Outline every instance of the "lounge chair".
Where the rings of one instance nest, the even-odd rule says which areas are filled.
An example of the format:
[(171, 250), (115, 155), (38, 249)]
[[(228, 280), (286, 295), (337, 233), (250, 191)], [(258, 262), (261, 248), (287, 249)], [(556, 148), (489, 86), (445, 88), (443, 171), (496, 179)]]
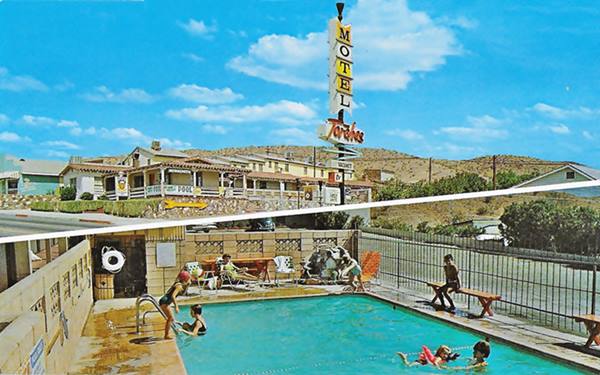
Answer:
[(379, 270), (381, 259), (381, 254), (376, 251), (365, 251), (361, 256), (361, 260), (360, 262), (362, 270), (362, 280), (364, 284), (371, 283), (375, 280), (379, 281), (378, 274), (379, 276)]
[(205, 289), (208, 285), (209, 289), (216, 289), (217, 279), (214, 271), (207, 271), (203, 270), (199, 262), (189, 262), (185, 264), (185, 269), (189, 272), (192, 277), (192, 282), (196, 282), (200, 290)]
[(277, 275), (281, 273), (289, 275), (289, 280), (298, 282), (295, 276), (296, 272), (294, 268), (293, 261), (292, 257), (280, 255), (273, 258), (276, 267), (275, 272), (275, 284), (279, 286)]

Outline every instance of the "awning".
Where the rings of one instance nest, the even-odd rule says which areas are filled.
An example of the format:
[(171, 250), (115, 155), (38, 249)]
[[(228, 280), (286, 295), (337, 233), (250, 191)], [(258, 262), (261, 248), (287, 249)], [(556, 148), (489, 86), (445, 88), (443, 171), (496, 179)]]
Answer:
[(20, 177), (20, 172), (18, 171), (7, 171), (5, 172), (0, 172), (0, 179), (19, 179)]

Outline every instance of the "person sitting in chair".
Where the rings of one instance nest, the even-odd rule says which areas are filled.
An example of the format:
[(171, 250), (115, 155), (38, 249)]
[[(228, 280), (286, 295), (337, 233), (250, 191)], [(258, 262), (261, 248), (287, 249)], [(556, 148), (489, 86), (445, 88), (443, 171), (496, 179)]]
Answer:
[(258, 277), (255, 276), (248, 273), (246, 267), (238, 267), (231, 261), (231, 257), (229, 254), (225, 254), (221, 257), (223, 261), (220, 267), (220, 274), (226, 276), (230, 277), (232, 279), (236, 280), (257, 281)]

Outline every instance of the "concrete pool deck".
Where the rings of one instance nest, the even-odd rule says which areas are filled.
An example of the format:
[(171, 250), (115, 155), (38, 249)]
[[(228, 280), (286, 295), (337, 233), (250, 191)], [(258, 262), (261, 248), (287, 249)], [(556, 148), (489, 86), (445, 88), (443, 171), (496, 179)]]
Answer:
[[(70, 372), (90, 374), (101, 373), (127, 373), (136, 374), (159, 373), (186, 373), (185, 368), (181, 359), (175, 340), (162, 341), (164, 321), (158, 314), (151, 314), (140, 335), (135, 334), (135, 299), (117, 299), (113, 300), (97, 301), (88, 319), (77, 355)], [(423, 302), (432, 296), (424, 296), (409, 290), (395, 290), (374, 286), (368, 294), (414, 311), (478, 333), (548, 358), (566, 362), (593, 373), (600, 373), (600, 350), (594, 348), (585, 352), (581, 348), (586, 338), (552, 330), (497, 314), (493, 318), (473, 319), (466, 313), (465, 306), (456, 305), (459, 309), (456, 314), (436, 310)], [(332, 295), (341, 294), (342, 286), (287, 286), (279, 288), (258, 288), (247, 290), (236, 290), (202, 291), (201, 295), (195, 295), (180, 298), (180, 305), (199, 303), (205, 304), (244, 301)], [(143, 310), (150, 308), (148, 303)]]

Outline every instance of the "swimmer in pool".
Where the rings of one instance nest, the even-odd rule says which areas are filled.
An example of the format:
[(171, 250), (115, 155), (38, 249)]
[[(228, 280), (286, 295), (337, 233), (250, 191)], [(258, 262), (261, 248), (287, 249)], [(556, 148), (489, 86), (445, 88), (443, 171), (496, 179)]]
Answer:
[(178, 331), (185, 334), (192, 336), (198, 336), (206, 334), (207, 328), (206, 323), (202, 315), (202, 306), (199, 304), (195, 304), (190, 307), (190, 315), (196, 320), (191, 324), (186, 322), (182, 324), (180, 329)]
[(489, 338), (478, 342), (474, 345), (473, 350), (473, 358), (469, 360), (469, 364), (465, 367), (447, 367), (447, 369), (455, 371), (460, 371), (476, 369), (481, 369), (485, 368), (488, 364), (486, 360), (489, 356), (491, 352), (491, 347), (489, 342)]
[(445, 345), (441, 345), (436, 351), (434, 356), (429, 349), (425, 346), (423, 346), (422, 351), (417, 359), (413, 362), (409, 362), (406, 354), (401, 352), (397, 352), (397, 355), (402, 359), (404, 364), (409, 367), (431, 364), (436, 367), (440, 368), (444, 365), (449, 361), (454, 360), (458, 357), (458, 353), (453, 353), (449, 347)]
[(177, 296), (186, 291), (191, 282), (191, 275), (186, 271), (181, 271), (178, 276), (175, 282), (161, 298), (159, 301), (159, 306), (167, 318), (165, 324), (164, 339), (171, 339), (169, 332), (171, 325), (174, 321), (174, 317), (170, 305), (173, 304), (177, 314), (180, 311), (177, 303)]

